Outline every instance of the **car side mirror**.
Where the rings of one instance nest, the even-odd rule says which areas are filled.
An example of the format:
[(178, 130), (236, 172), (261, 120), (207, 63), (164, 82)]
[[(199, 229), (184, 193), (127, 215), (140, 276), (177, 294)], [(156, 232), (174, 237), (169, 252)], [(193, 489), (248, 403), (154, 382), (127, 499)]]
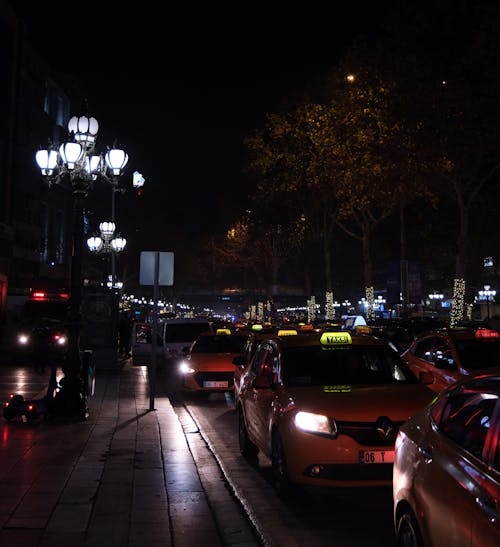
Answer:
[(232, 359), (232, 363), (236, 365), (241, 367), (245, 365), (245, 359), (243, 355), (237, 355)]
[(255, 377), (252, 383), (252, 386), (257, 389), (270, 389), (271, 387), (271, 383), (269, 377), (265, 375), (260, 375)]

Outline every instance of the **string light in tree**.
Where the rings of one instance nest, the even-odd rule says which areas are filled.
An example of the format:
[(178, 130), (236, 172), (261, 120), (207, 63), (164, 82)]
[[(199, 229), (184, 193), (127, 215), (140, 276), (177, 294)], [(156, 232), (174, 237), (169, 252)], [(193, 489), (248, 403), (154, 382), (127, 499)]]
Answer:
[(450, 326), (455, 327), (463, 319), (463, 315), (465, 296), (465, 280), (462, 278), (455, 278), (454, 282), (452, 303), (452, 307), (450, 313)]
[(264, 319), (264, 303), (262, 302), (258, 302), (257, 315), (257, 320), (259, 321), (263, 321)]
[(307, 302), (308, 322), (311, 323), (316, 319), (316, 309), (315, 296), (311, 296), (311, 298)]
[(374, 306), (374, 290), (373, 286), (369, 287), (365, 288), (366, 299), (368, 303), (368, 305), (366, 311), (366, 316), (369, 321), (373, 321), (375, 319)]
[(333, 320), (335, 317), (335, 309), (333, 299), (333, 293), (332, 291), (328, 291), (327, 290), (325, 299), (326, 301), (325, 307), (326, 317), (327, 320)]

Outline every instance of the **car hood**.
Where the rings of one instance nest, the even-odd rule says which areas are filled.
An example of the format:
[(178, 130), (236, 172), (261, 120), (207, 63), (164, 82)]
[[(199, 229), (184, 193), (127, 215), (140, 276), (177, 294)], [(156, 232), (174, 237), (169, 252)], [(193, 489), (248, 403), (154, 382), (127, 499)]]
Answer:
[(332, 416), (337, 420), (348, 420), (371, 421), (375, 420), (380, 416), (387, 416), (396, 421), (404, 421), (431, 402), (436, 395), (423, 384), (401, 384), (395, 385), (360, 386), (351, 385), (333, 386), (297, 387), (287, 389), (287, 398), (294, 403), (296, 409)]
[(201, 370), (223, 370), (234, 371), (235, 366), (232, 362), (233, 358), (239, 354), (233, 353), (217, 353), (203, 354), (190, 354), (189, 362), (192, 367)]

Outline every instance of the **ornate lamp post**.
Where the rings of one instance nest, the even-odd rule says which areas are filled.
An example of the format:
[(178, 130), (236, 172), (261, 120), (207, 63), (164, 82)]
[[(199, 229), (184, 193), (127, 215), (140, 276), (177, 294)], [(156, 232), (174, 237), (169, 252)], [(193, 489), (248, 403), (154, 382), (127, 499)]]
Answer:
[(72, 253), (70, 286), (71, 290), (68, 312), (68, 348), (63, 367), (64, 378), (60, 382), (60, 387), (52, 403), (51, 411), (55, 415), (71, 418), (84, 419), (88, 416), (86, 395), (87, 391), (82, 373), (82, 362), (80, 350), (80, 335), (82, 288), (82, 270), (84, 223), (84, 202), (95, 181), (104, 181), (116, 187), (128, 160), (128, 155), (122, 150), (116, 147), (109, 149), (103, 154), (94, 152), (99, 125), (95, 118), (82, 115), (72, 117), (68, 122), (69, 141), (61, 144), (57, 150), (50, 145), (49, 149), (37, 151), (35, 157), (42, 174), (50, 185), (55, 184), (70, 185), (73, 197)]
[(124, 250), (127, 240), (119, 235), (115, 235), (115, 223), (111, 221), (109, 222), (101, 222), (99, 226), (100, 233), (87, 239), (87, 245), (91, 252), (98, 254), (103, 254), (111, 256), (111, 262), (112, 268), (110, 288), (116, 288), (117, 283), (115, 271), (115, 263), (114, 259), (115, 253), (119, 253)]

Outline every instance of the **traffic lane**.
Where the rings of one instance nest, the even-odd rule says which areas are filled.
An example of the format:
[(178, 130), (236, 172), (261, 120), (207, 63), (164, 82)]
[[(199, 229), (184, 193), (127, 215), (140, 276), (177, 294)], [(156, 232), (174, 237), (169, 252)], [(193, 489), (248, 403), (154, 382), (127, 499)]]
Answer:
[(50, 369), (46, 369), (44, 373), (39, 373), (35, 372), (33, 366), (29, 365), (12, 365), (2, 364), (0, 367), (0, 398), (2, 404), (8, 400), (10, 394), (21, 394), (26, 399), (35, 398), (44, 396), (48, 388), (50, 376)]
[(271, 461), (260, 453), (257, 464), (252, 465), (239, 454), (237, 432), (237, 420), (232, 397), (228, 394), (211, 394), (208, 398), (184, 397), (186, 405), (220, 464), (229, 483), (263, 536), (269, 538), (277, 544), (282, 544), (286, 541), (296, 542), (300, 545), (361, 546), (367, 545), (385, 547), (397, 546), (392, 523), (392, 488), (386, 487), (331, 489), (305, 489), (302, 496), (292, 500), (281, 500), (276, 494), (271, 482)]

